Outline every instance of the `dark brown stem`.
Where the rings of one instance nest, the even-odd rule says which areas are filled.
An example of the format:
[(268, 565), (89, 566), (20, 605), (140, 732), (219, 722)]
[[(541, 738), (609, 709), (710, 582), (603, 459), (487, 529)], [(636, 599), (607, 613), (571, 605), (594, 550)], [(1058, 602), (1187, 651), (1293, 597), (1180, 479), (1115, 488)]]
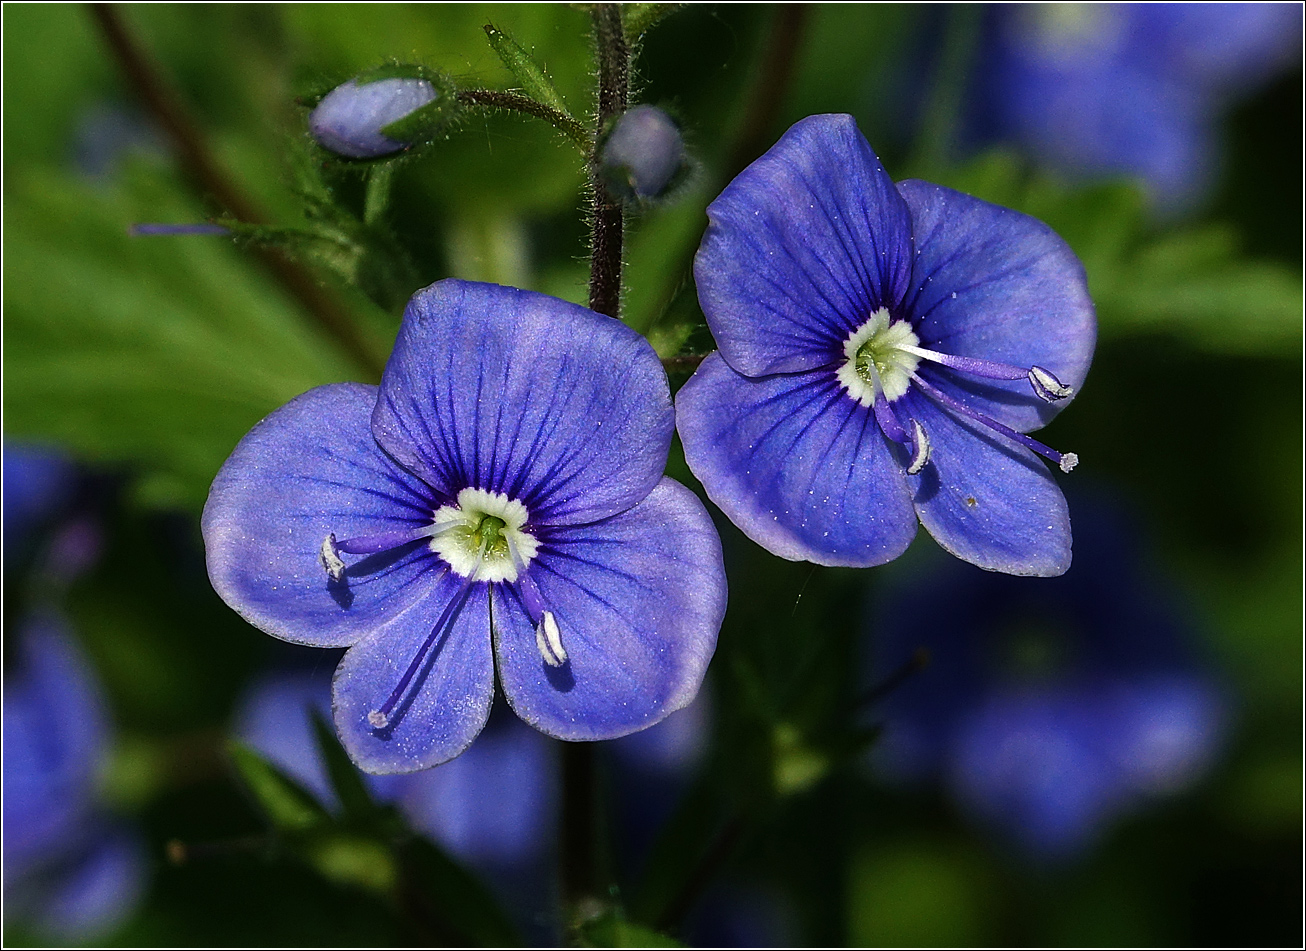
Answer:
[[(226, 213), (243, 222), (266, 225), (270, 219), (223, 172), (214, 159), (199, 128), (181, 100), (127, 30), (114, 4), (92, 3), (89, 9), (120, 67), (152, 117), (169, 139), (185, 174)], [(384, 361), (362, 340), (348, 314), (320, 287), (314, 275), (278, 249), (254, 246), (253, 251), (321, 329), (367, 373), (379, 379)]]
[(804, 39), (810, 11), (809, 4), (791, 3), (778, 6), (760, 63), (755, 84), (733, 147), (725, 164), (725, 181), (729, 181), (766, 150), (770, 143), (770, 130), (780, 112), (792, 78), (798, 52)]
[(457, 100), (478, 107), (513, 111), (533, 116), (547, 121), (581, 147), (587, 149), (590, 144), (590, 136), (584, 126), (575, 119), (529, 97), (514, 93), (497, 90), (479, 89), (460, 89), (457, 93)]
[(598, 852), (598, 813), (595, 760), (593, 744), (581, 742), (563, 742), (562, 746), (563, 797), (561, 838), (561, 882), (564, 901), (578, 920), (589, 916), (587, 907), (597, 900), (599, 890), (597, 878)]
[(624, 225), (623, 205), (609, 193), (601, 175), (599, 149), (600, 140), (609, 123), (626, 110), (629, 91), (630, 52), (624, 36), (619, 4), (598, 4), (592, 11), (596, 38), (599, 73), (598, 108), (594, 145), (590, 163), (591, 185), (593, 196), (591, 231), (591, 269), (589, 303), (591, 309), (615, 318), (619, 316)]
[(905, 663), (879, 683), (857, 697), (851, 705), (856, 708), (870, 705), (884, 698), (921, 671), (928, 667), (931, 661), (931, 655), (928, 649), (922, 646), (917, 648)]
[(657, 929), (665, 932), (675, 928), (692, 909), (741, 840), (745, 825), (737, 816), (728, 819), (703, 854), (680, 890), (669, 903), (656, 924)]
[[(765, 151), (770, 144), (770, 131), (780, 112), (790, 84), (810, 13), (808, 4), (783, 4), (777, 8), (757, 65), (756, 78), (744, 109), (743, 118), (733, 137), (733, 143), (726, 154), (718, 174), (712, 182), (711, 193), (717, 193), (742, 170)], [(691, 245), (686, 247), (679, 263), (674, 269), (675, 280), (658, 313), (663, 316), (685, 286), (684, 276), (691, 268), (701, 234), (696, 234)], [(656, 317), (649, 329), (661, 320)]]

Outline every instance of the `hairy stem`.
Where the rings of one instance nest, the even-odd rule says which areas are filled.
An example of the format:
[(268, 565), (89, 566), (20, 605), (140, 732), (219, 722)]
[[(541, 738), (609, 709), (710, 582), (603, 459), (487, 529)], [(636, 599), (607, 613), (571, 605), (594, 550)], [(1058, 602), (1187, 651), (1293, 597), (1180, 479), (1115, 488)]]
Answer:
[(588, 303), (592, 310), (615, 318), (619, 316), (624, 225), (623, 205), (609, 193), (601, 175), (599, 149), (600, 139), (607, 125), (628, 108), (630, 52), (624, 35), (619, 4), (598, 4), (592, 11), (597, 47), (599, 78), (597, 118), (590, 164), (592, 197), (591, 222), (591, 271)]
[[(169, 85), (127, 29), (114, 4), (91, 3), (91, 14), (120, 67), (150, 114), (168, 138), (187, 177), (227, 213), (240, 221), (266, 225), (269, 219), (246, 194), (224, 173), (214, 158), (197, 123), (191, 117), (179, 95)], [(362, 340), (348, 314), (320, 286), (314, 275), (278, 249), (254, 246), (254, 251), (285, 290), (295, 299), (316, 325), (367, 373), (379, 379), (384, 361)]]
[(505, 91), (482, 89), (460, 89), (456, 96), (460, 102), (484, 108), (508, 110), (530, 115), (545, 120), (562, 132), (582, 150), (588, 151), (592, 143), (591, 135), (579, 121), (529, 97)]

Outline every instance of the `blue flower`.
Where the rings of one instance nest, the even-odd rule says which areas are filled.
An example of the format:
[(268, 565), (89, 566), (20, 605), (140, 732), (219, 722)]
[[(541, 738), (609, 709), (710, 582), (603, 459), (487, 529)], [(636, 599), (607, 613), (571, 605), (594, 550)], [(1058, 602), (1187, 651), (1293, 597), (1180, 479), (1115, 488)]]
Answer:
[(694, 264), (699, 298), (718, 347), (677, 395), (677, 423), (689, 465), (711, 498), (744, 533), (775, 555), (829, 565), (870, 566), (896, 559), (914, 538), (917, 520), (953, 555), (985, 568), (1023, 575), (1059, 575), (1070, 563), (1070, 526), (1065, 500), (1039, 455), (1068, 471), (1078, 461), (1024, 434), (1047, 423), (1082, 384), (1095, 342), (1095, 320), (1082, 266), (1064, 242), (1038, 220), (920, 180), (893, 184), (850, 116), (830, 115), (803, 119), (708, 206), (710, 224)]
[(255, 626), (285, 640), (317, 647), (350, 646), (334, 679), (334, 720), (355, 763), (371, 773), (409, 772), (447, 761), (467, 747), (487, 722), (496, 676), (519, 717), (550, 736), (574, 741), (613, 738), (650, 726), (693, 699), (712, 653), (726, 602), (719, 540), (701, 503), (679, 483), (661, 477), (674, 423), (665, 374), (648, 342), (618, 322), (554, 298), (510, 288), (448, 280), (421, 291), (411, 300), (379, 388), (345, 383), (317, 388), (272, 414), (245, 437), (215, 479), (202, 520), (210, 577), (220, 595)]
[(65, 453), (54, 447), (44, 447), (5, 439), (3, 453), (3, 535), (6, 553), (12, 563), (15, 554), (26, 549), (36, 530), (51, 521), (70, 500), (74, 491), (76, 476), (74, 466)]
[(930, 652), (931, 664), (894, 690), (884, 704), (885, 735), (872, 756), (883, 774), (899, 781), (940, 780), (969, 813), (1008, 836), (1034, 856), (1070, 856), (1088, 847), (1115, 818), (1142, 801), (1187, 788), (1207, 769), (1217, 751), (1226, 715), (1221, 689), (1190, 655), (1191, 632), (1162, 586), (1146, 577), (1124, 516), (1107, 502), (1086, 499), (1074, 568), (1057, 579), (1019, 579), (987, 574), (954, 562), (934, 564), (889, 588), (876, 616), (874, 650), (880, 680), (923, 646)]
[(350, 80), (329, 92), (313, 110), (308, 120), (311, 135), (323, 148), (342, 156), (355, 159), (372, 159), (399, 152), (414, 143), (398, 141), (382, 133), (385, 128), (408, 117), (437, 99), (438, 93), (431, 81), (415, 77), (392, 77), (369, 81)]
[(1301, 59), (1300, 9), (1291, 4), (1120, 4), (1039, 4), (993, 7), (992, 38), (979, 65), (978, 103), (974, 113), (984, 137), (1019, 141), (1046, 163), (1078, 175), (1125, 173), (1143, 177), (1161, 202), (1178, 207), (1197, 197), (1210, 182), (1215, 164), (1215, 115), (1226, 101)]
[(110, 739), (108, 719), (97, 684), (60, 618), (44, 614), (26, 622), (18, 634), (17, 667), (5, 677), (3, 713), (4, 749), (3, 793), (4, 889), (7, 910), (34, 922), (42, 931), (67, 941), (82, 941), (111, 930), (131, 912), (140, 896), (144, 879), (144, 858), (137, 839), (107, 818), (97, 805), (97, 784)]

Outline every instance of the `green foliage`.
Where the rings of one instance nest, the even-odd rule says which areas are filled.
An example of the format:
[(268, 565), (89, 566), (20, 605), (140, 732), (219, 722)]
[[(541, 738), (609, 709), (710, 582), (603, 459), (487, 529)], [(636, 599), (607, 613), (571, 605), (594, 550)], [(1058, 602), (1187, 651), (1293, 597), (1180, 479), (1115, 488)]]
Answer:
[(404, 900), (416, 906), (420, 914), (444, 922), (452, 942), (467, 943), (488, 947), (516, 947), (522, 945), (521, 937), (483, 884), (426, 839), (415, 837), (400, 843), (397, 854), (405, 880)]
[(616, 912), (610, 912), (581, 926), (579, 937), (582, 946), (591, 947), (685, 947), (682, 943), (650, 928), (628, 921)]
[(313, 711), (311, 719), (318, 750), (324, 763), (334, 793), (341, 804), (345, 821), (363, 826), (376, 825), (380, 813), (359, 772), (347, 755), (336, 734), (333, 726), (318, 711)]
[(319, 384), (355, 378), (359, 372), (316, 332), (266, 277), (221, 238), (130, 238), (125, 228), (133, 221), (195, 221), (203, 216), (165, 176), (138, 174), (123, 190), (96, 190), (68, 176), (33, 169), (7, 179), (5, 315), (6, 431), (59, 440), (91, 460), (130, 463), (142, 473), (141, 495), (153, 503), (199, 507), (221, 462), (253, 423), (289, 399)]
[(483, 29), (491, 47), (519, 84), (526, 95), (569, 120), (573, 124), (577, 124), (563, 98), (554, 85), (543, 66), (539, 63), (507, 33), (488, 22)]
[(329, 821), (329, 817), (326, 811), (302, 785), (246, 744), (233, 740), (228, 744), (228, 751), (241, 779), (272, 825), (285, 832), (300, 832)]
[(1019, 210), (1043, 220), (1067, 241), (1085, 264), (1104, 340), (1158, 332), (1172, 335), (1208, 352), (1282, 356), (1298, 352), (1301, 335), (1302, 286), (1301, 273), (1276, 262), (1249, 260), (1242, 256), (1239, 237), (1226, 223), (1207, 223), (1160, 231), (1151, 223), (1141, 192), (1129, 182), (1073, 187), (1034, 172), (1009, 153), (994, 152), (941, 177), (942, 183), (989, 201)]

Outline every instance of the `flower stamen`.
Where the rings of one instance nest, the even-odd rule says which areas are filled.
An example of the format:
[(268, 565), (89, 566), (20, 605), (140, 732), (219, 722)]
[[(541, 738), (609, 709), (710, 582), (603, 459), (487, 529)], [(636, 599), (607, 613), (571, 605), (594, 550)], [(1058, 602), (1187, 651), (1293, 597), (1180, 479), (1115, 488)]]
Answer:
[[(451, 630), (467, 601), (477, 578), (474, 570), (464, 581), (455, 595), (445, 607), (431, 632), (418, 650), (395, 688), (383, 705), (378, 709), (370, 711), (367, 716), (368, 723), (375, 730), (385, 730), (391, 726), (395, 708), (403, 698), (412, 680), (422, 666), (433, 645)], [(482, 557), (486, 543), (482, 543)]]
[(1053, 449), (1025, 434), (1020, 433), (948, 396), (918, 375), (914, 375), (913, 380), (923, 391), (937, 402), (956, 412), (968, 417), (1020, 444), (1058, 465), (1063, 472), (1068, 473), (1078, 464), (1078, 456), (1074, 453), (1062, 453)]
[(517, 588), (527, 613), (535, 627), (536, 645), (545, 663), (552, 667), (560, 667), (568, 661), (568, 655), (562, 643), (560, 630), (554, 613), (546, 607), (541, 593), (530, 575), (524, 573), (519, 576)]
[(978, 358), (953, 355), (923, 348), (914, 343), (899, 345), (899, 349), (916, 357), (933, 362), (970, 375), (987, 379), (1004, 380), (1028, 380), (1036, 395), (1045, 402), (1055, 402), (1071, 397), (1075, 392), (1075, 388), (1064, 384), (1049, 370), (1037, 365), (1026, 368)]

